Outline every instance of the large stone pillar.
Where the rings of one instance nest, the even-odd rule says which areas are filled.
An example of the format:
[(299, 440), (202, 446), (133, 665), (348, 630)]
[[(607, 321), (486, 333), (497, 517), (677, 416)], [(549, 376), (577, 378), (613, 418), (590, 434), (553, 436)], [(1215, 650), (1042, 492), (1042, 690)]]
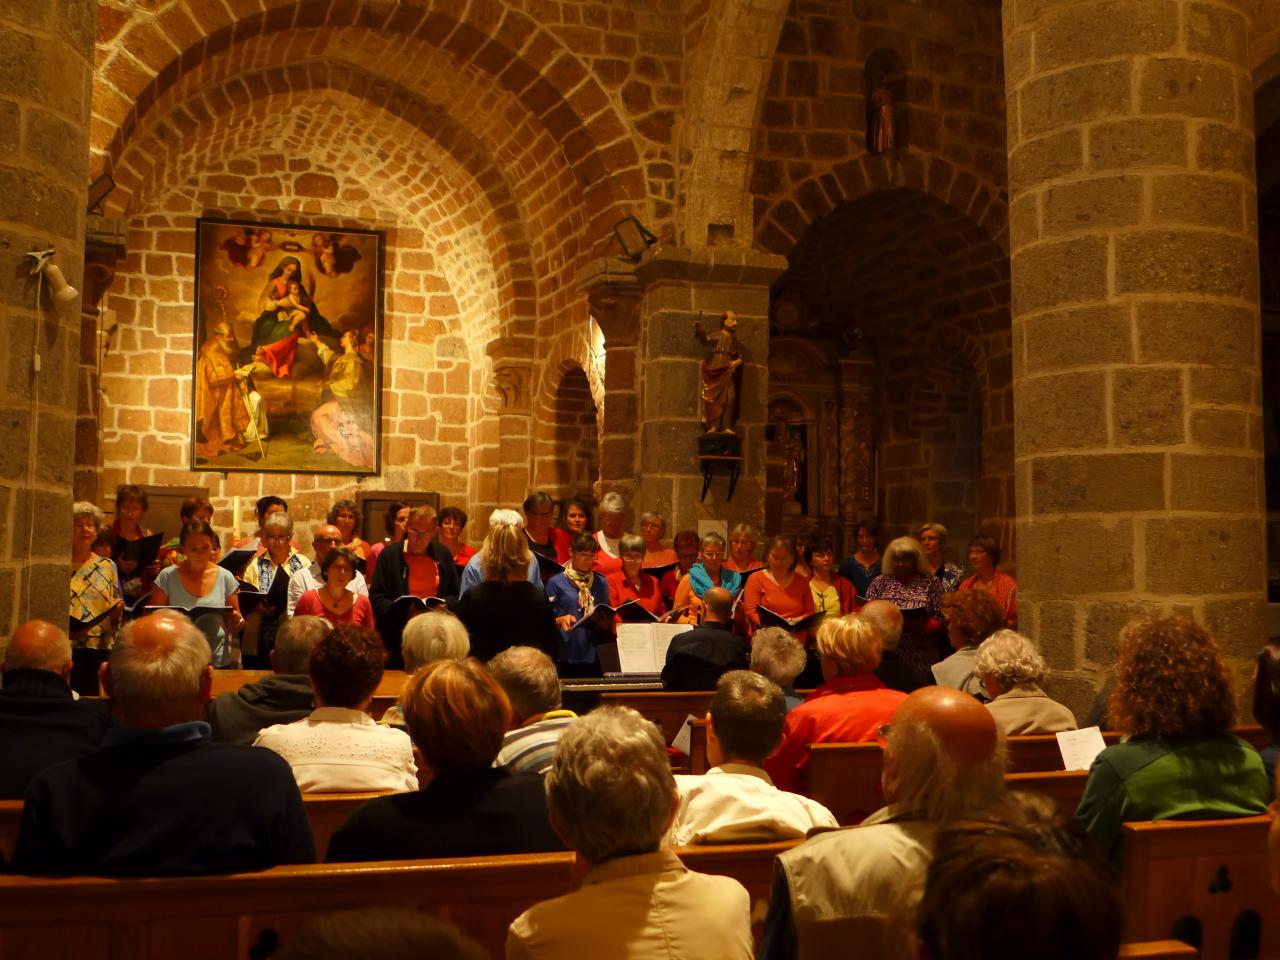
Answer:
[[(669, 530), (697, 529), (699, 520), (746, 521), (763, 528), (766, 457), (764, 430), (768, 412), (769, 287), (787, 267), (784, 257), (729, 248), (697, 249), (654, 247), (637, 264), (636, 275), (644, 292), (641, 310), (643, 329), (640, 347), (642, 409), (636, 511), (653, 510), (668, 518)], [(710, 351), (694, 335), (694, 322), (701, 313), (703, 327), (710, 335), (718, 329), (721, 315), (730, 309), (738, 315), (737, 333), (744, 355), (740, 419), (734, 428), (742, 438), (744, 462), (731, 500), (726, 472), (717, 472), (704, 501), (699, 501), (703, 480), (698, 453), (698, 438), (702, 435), (699, 364)]]
[(5, 346), (0, 378), (0, 638), (7, 639), (16, 623), (31, 616), (66, 624), (71, 499), (80, 335), (80, 313), (75, 303), (56, 311), (46, 289), (37, 306), (37, 286), (26, 251), (56, 248), (55, 260), (71, 285), (80, 286), (82, 272), (91, 84), (96, 10), (95, 0), (68, 0), (60, 3), (23, 3), (5, 6), (5, 25), (0, 31), (0, 255), (0, 340)]
[(1060, 678), (1059, 692), (1078, 708), (1115, 655), (1118, 631), (1132, 616), (1147, 611), (1189, 611), (1212, 630), (1232, 657), (1250, 655), (1266, 634), (1264, 512), (1259, 350), (1258, 261), (1249, 50), (1250, 0), (1127, 0), (1123, 3), (1004, 0), (1008, 125), (1015, 410), (1015, 469), (1021, 624), (1037, 636)]
[[(492, 339), (485, 348), (492, 363), (493, 379), (500, 403), (498, 414), (497, 503), (517, 504), (522, 503), (530, 488), (531, 436), (532, 413), (531, 380), (533, 345), (531, 338), (513, 338)], [(477, 527), (487, 530), (487, 511), (484, 522)]]

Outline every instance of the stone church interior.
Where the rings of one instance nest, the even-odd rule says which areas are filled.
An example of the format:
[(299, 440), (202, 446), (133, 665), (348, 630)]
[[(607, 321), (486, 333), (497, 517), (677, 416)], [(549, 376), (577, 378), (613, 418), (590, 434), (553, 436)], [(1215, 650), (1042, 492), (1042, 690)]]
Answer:
[[(946, 958), (960, 939), (1064, 957), (1280, 957), (1280, 821), (1275, 818), (1280, 679), (1280, 0), (0, 0), (0, 310), (6, 343), (0, 422), (0, 751), (24, 759), (0, 785), (0, 955), (374, 957), (383, 936), (440, 957), (809, 957), (867, 942), (866, 956)], [(78, 860), (112, 804), (150, 802), (116, 772), (91, 788), (48, 762), (99, 753), (44, 753), (28, 696), (101, 709), (92, 750), (155, 750), (156, 738), (291, 674), (303, 705), (288, 724), (336, 710), (362, 764), (394, 752), (403, 786), (305, 769), (282, 717), (256, 726), (210, 784), (241, 782), (247, 807), (287, 794), (272, 830), (198, 851), (166, 837), (167, 860)], [(503, 787), (513, 820), (491, 830), (440, 822), (426, 800), (500, 769), (544, 738)], [(156, 692), (192, 620), (147, 609), (202, 607), (212, 672), (186, 709)], [(999, 919), (986, 879), (1002, 849), (1028, 900), (1018, 919)], [(669, 885), (673, 903), (631, 916), (620, 891), (632, 874)], [(728, 726), (777, 706), (776, 731), (758, 758)], [(769, 833), (741, 829), (730, 812), (764, 781)], [(900, 878), (838, 867), (888, 856), (898, 843), (916, 852)], [(62, 789), (96, 798), (65, 824), (35, 812)], [(652, 833), (598, 846), (624, 815), (651, 805)], [(293, 671), (280, 666), (305, 631), (292, 621), (329, 622)], [(252, 823), (231, 789), (206, 833)], [(500, 700), (493, 754), (463, 757)], [(523, 708), (542, 665), (559, 694)], [(629, 807), (601, 774), (633, 769)], [(701, 671), (673, 680), (681, 647)], [(166, 894), (139, 877), (183, 874)], [(893, 817), (928, 822), (925, 843)], [(864, 825), (804, 841), (807, 830)]]

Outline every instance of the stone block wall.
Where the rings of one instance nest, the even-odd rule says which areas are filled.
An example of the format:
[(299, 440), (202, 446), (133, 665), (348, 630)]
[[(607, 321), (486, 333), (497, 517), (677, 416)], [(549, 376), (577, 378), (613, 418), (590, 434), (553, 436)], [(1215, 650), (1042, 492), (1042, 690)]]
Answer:
[[(119, 326), (103, 369), (102, 447), (104, 500), (120, 482), (209, 487), (220, 527), (231, 526), (227, 509), (233, 496), (247, 501), (269, 492), (286, 498), (299, 521), (322, 517), (334, 500), (362, 489), (412, 489), (439, 492), (442, 503), (466, 504), (471, 468), (497, 440), (476, 425), (471, 404), (474, 387), (472, 346), (462, 333), (462, 316), (452, 284), (437, 264), (429, 236), (394, 210), (375, 203), (366, 190), (342, 175), (321, 172), (313, 165), (276, 154), (212, 163), (210, 171), (155, 202), (151, 210), (130, 219), (127, 237), (128, 258), (118, 271), (105, 305)], [(267, 218), (313, 225), (355, 226), (386, 230), (382, 414), (382, 475), (359, 482), (353, 477), (305, 475), (193, 473), (190, 468), (195, 221), (199, 214)]]

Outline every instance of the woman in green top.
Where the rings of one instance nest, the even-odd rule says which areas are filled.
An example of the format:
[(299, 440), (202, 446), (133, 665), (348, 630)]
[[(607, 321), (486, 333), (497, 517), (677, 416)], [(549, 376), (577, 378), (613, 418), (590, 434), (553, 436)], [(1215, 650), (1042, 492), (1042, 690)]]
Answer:
[(1120, 861), (1123, 822), (1168, 819), (1212, 819), (1251, 816), (1265, 812), (1272, 792), (1257, 751), (1228, 731), (1234, 721), (1235, 700), (1230, 677), (1215, 639), (1191, 619), (1179, 616), (1145, 618), (1132, 622), (1121, 632), (1119, 660), (1115, 669), (1116, 685), (1109, 704), (1110, 720), (1127, 738), (1104, 750), (1094, 761), (1077, 815), (1117, 865)]

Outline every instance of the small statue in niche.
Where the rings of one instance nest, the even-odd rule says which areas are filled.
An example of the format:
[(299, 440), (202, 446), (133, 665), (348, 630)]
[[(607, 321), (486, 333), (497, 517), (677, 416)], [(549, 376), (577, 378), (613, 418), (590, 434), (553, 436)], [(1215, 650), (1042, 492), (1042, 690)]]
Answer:
[(874, 88), (871, 95), (872, 121), (871, 150), (876, 155), (891, 151), (895, 148), (894, 116), (894, 98), (892, 90), (882, 82)]
[(736, 335), (737, 319), (733, 310), (722, 314), (720, 330), (711, 336), (706, 333), (701, 324), (701, 312), (694, 324), (695, 335), (701, 343), (712, 345), (711, 354), (700, 364), (702, 414), (701, 421), (706, 433), (731, 433), (739, 415), (743, 360), (740, 344)]
[(783, 498), (790, 501), (800, 489), (804, 473), (806, 457), (803, 440), (793, 432), (790, 422), (783, 421), (778, 424), (777, 434), (783, 454)]

